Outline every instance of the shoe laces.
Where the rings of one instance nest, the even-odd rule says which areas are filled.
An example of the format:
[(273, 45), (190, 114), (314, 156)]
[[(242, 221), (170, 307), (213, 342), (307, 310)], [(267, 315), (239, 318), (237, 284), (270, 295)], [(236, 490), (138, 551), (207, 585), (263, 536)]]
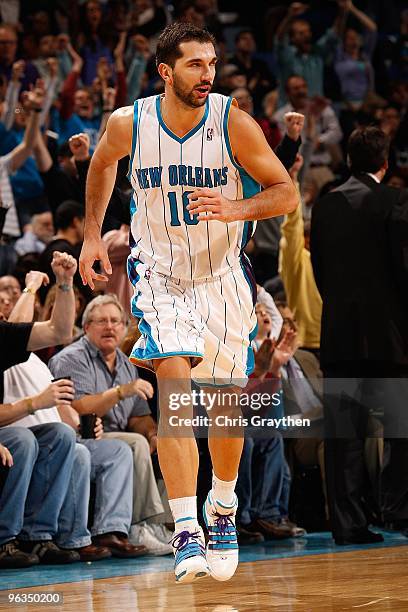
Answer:
[(227, 535), (227, 531), (229, 526), (235, 527), (234, 523), (231, 517), (235, 516), (232, 514), (224, 515), (217, 513), (215, 513), (216, 519), (215, 518), (215, 523), (218, 529), (221, 536), (223, 536)]
[(199, 544), (201, 537), (200, 531), (191, 532), (184, 530), (174, 535), (170, 542), (169, 542), (178, 552), (185, 549), (190, 543), (190, 542), (194, 542), (195, 544)]

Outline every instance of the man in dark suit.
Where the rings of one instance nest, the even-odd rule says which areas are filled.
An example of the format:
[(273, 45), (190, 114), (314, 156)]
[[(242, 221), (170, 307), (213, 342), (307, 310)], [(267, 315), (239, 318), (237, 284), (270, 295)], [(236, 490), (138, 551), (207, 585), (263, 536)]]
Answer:
[(337, 388), (342, 392), (330, 393), (325, 400), (325, 455), (328, 496), (333, 535), (337, 544), (377, 542), (382, 540), (382, 536), (369, 531), (362, 500), (366, 477), (363, 452), (369, 419), (367, 403), (361, 393), (364, 383), (372, 395), (375, 385), (382, 387), (383, 395), (388, 400), (384, 417), (384, 461), (382, 473), (382, 508), (384, 520), (398, 530), (408, 527), (408, 439), (408, 434), (403, 432), (406, 397), (403, 380), (408, 374), (408, 191), (380, 185), (388, 166), (389, 141), (386, 135), (376, 127), (367, 127), (353, 131), (348, 144), (348, 153), (352, 176), (347, 182), (322, 198), (313, 208), (311, 232), (311, 254), (315, 279), (323, 301), (321, 333), (321, 364), (325, 380), (325, 390), (333, 388), (333, 379), (337, 379)]

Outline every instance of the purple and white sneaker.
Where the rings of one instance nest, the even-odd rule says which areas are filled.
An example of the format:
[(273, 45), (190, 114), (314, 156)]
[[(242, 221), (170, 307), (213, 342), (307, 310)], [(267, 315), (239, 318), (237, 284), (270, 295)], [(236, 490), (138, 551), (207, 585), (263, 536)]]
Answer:
[(211, 492), (209, 492), (203, 507), (203, 517), (208, 530), (209, 539), (207, 545), (206, 557), (212, 577), (219, 581), (225, 581), (230, 579), (235, 573), (238, 563), (238, 554), (239, 550), (237, 538), (237, 533), (235, 525), (235, 518), (238, 502), (235, 495), (233, 504), (227, 506), (212, 498)]
[(203, 531), (198, 524), (194, 525), (188, 524), (184, 529), (175, 532), (171, 541), (174, 548), (175, 560), (175, 570), (176, 582), (183, 583), (189, 583), (201, 578), (208, 576), (210, 572), (206, 558), (205, 543)]

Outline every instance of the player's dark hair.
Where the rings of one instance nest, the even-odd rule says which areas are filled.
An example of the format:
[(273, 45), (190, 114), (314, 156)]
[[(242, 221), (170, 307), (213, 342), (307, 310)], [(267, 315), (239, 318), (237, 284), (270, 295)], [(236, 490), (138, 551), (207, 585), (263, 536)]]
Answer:
[(56, 210), (54, 220), (56, 229), (66, 229), (71, 226), (75, 218), (82, 219), (84, 218), (84, 208), (80, 203), (73, 200), (66, 200), (60, 204)]
[(156, 52), (156, 65), (163, 63), (168, 65), (174, 68), (177, 59), (183, 56), (180, 47), (180, 43), (187, 42), (196, 41), (202, 44), (211, 43), (215, 46), (215, 38), (211, 33), (190, 23), (180, 22), (174, 22), (165, 28), (161, 34), (158, 40)]
[(347, 150), (348, 154), (350, 169), (353, 174), (364, 173), (376, 173), (381, 169), (388, 158), (390, 143), (389, 137), (380, 129), (374, 126), (360, 127), (353, 131), (349, 139)]

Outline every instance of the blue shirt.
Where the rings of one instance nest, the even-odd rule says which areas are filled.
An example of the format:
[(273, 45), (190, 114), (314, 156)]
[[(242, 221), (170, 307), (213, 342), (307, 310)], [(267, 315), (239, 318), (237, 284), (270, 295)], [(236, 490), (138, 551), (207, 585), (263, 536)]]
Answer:
[(288, 78), (293, 75), (297, 75), (304, 78), (308, 87), (308, 95), (311, 97), (324, 94), (323, 82), (324, 66), (325, 62), (330, 61), (331, 56), (334, 52), (339, 40), (337, 35), (333, 29), (329, 29), (314, 45), (310, 53), (300, 54), (296, 47), (290, 44), (287, 34), (281, 40), (276, 43), (276, 48), (277, 64), (279, 71), (280, 96), (279, 107), (286, 101), (285, 84)]
[[(44, 186), (34, 158), (31, 155), (18, 170), (10, 176), (10, 180), (14, 196), (16, 200), (23, 200), (29, 198), (34, 198), (44, 194)], [(5, 155), (11, 151), (24, 140), (24, 130), (17, 130), (13, 128), (7, 132), (4, 124), (0, 123), (0, 155)]]
[[(83, 336), (50, 359), (48, 366), (54, 377), (70, 376), (75, 388), (75, 400), (79, 399), (86, 395), (92, 395), (102, 393), (113, 387), (128, 383), (138, 378), (137, 368), (128, 359), (124, 353), (117, 348), (116, 353), (116, 362), (114, 372), (110, 371), (105, 362), (99, 349), (90, 342), (87, 337)], [(126, 431), (129, 418), (151, 414), (146, 401), (136, 395), (121, 400), (104, 415), (103, 422), (105, 431)]]
[(81, 117), (75, 113), (67, 119), (62, 119), (58, 114), (54, 114), (52, 120), (53, 122), (52, 127), (58, 134), (58, 143), (61, 144), (68, 141), (71, 136), (82, 132), (87, 133), (90, 139), (90, 152), (92, 153), (95, 149), (98, 143), (98, 136), (101, 120), (100, 116), (89, 119)]

